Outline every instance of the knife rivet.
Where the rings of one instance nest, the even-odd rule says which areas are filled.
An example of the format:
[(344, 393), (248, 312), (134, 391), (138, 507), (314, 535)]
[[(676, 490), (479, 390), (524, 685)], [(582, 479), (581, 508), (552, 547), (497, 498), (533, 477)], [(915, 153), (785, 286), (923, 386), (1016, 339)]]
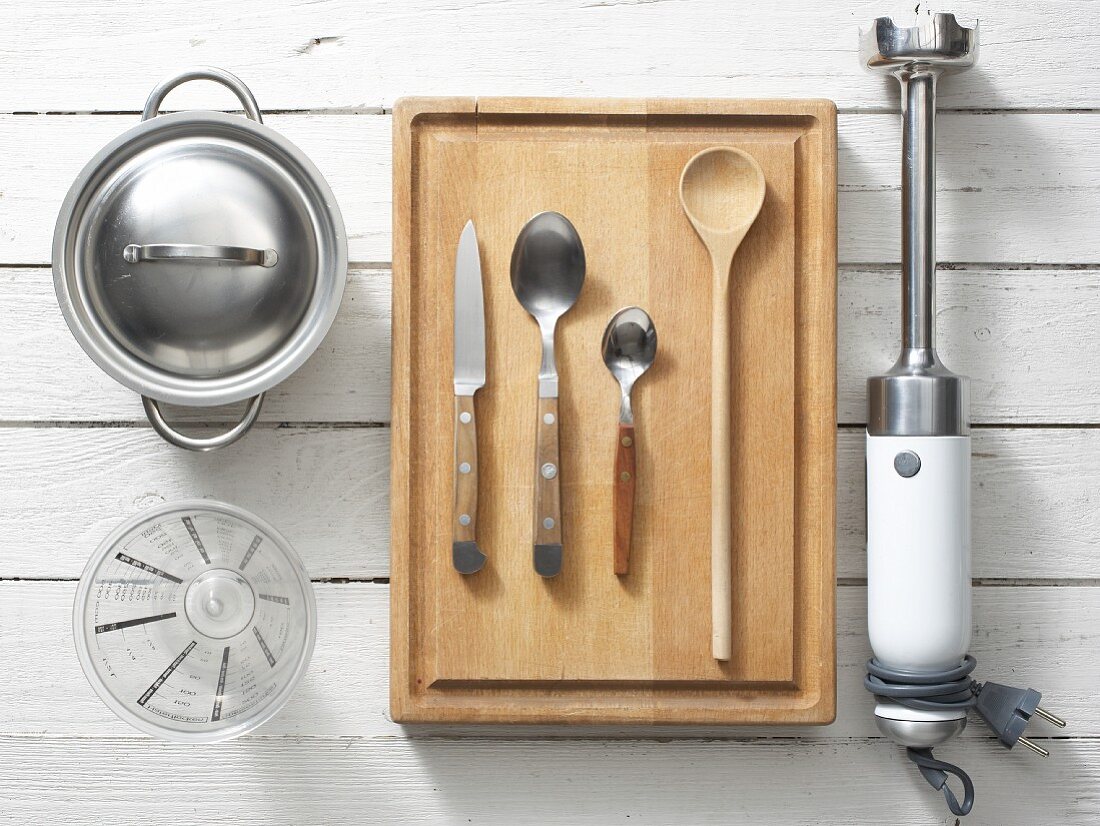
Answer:
[(554, 413), (545, 413), (543, 419), (544, 423), (548, 425), (552, 425), (555, 420)]
[(629, 472), (625, 471), (621, 473), (620, 478), (622, 482), (627, 482), (630, 480), (631, 476)]
[(625, 447), (629, 447), (633, 444), (631, 436), (624, 436), (621, 441), (622, 445)]
[(557, 474), (557, 469), (555, 465), (551, 463), (546, 463), (541, 468), (541, 475), (548, 480), (555, 478)]
[(554, 528), (555, 523), (554, 519), (550, 517), (546, 517), (543, 521), (543, 526), (546, 530), (550, 530)]
[(468, 412), (462, 412), (459, 417), (460, 422), (464, 424), (468, 424), (472, 419), (472, 415)]
[(471, 518), (469, 514), (460, 514), (459, 521), (460, 525), (464, 526), (468, 526), (471, 522)]
[(463, 474), (467, 474), (471, 472), (471, 467), (469, 463), (464, 462), (459, 465), (459, 471)]

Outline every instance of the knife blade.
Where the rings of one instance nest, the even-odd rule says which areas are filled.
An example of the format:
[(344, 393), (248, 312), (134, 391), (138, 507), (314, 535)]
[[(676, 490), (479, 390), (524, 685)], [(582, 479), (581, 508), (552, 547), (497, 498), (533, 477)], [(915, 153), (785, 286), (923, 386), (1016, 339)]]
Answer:
[(479, 249), (474, 222), (469, 220), (460, 235), (456, 257), (454, 291), (454, 485), (452, 564), (462, 574), (474, 574), (482, 568), (487, 557), (478, 546), (476, 532), (478, 493), (478, 472), (475, 395), (486, 383), (486, 356), (483, 288)]

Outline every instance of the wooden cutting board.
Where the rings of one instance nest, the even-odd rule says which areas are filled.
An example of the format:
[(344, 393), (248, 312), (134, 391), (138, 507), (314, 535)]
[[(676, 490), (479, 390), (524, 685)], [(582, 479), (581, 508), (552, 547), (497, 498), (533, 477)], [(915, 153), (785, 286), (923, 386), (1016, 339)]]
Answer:
[[(835, 714), (834, 598), (836, 217), (836, 117), (828, 101), (417, 98), (399, 101), (394, 110), (394, 211), (391, 711), (397, 721), (605, 723), (828, 723)], [(725, 664), (712, 659), (710, 625), (710, 267), (707, 252), (680, 208), (677, 183), (685, 162), (712, 145), (733, 145), (751, 154), (764, 169), (768, 188), (761, 214), (741, 246), (732, 271), (733, 658)], [(532, 214), (558, 210), (574, 223), (585, 246), (588, 270), (580, 300), (557, 326), (565, 564), (559, 577), (544, 580), (532, 570), (531, 549), (539, 333), (510, 290), (509, 262), (516, 235)], [(459, 232), (472, 217), (480, 242), (485, 296), (488, 380), (477, 396), (480, 475), (479, 544), (489, 558), (482, 572), (464, 577), (451, 568), (453, 428), (452, 367), (454, 261)], [(619, 390), (600, 358), (601, 335), (612, 313), (630, 303), (644, 307), (653, 318), (660, 339), (656, 364), (636, 385), (637, 492), (630, 574), (613, 575), (611, 508)]]

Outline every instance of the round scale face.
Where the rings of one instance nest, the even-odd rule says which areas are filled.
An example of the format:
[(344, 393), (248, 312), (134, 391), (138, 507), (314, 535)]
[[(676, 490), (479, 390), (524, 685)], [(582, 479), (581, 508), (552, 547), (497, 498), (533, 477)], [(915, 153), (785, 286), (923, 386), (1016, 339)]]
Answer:
[(283, 538), (263, 522), (241, 510), (214, 502), (201, 501), (158, 508), (130, 520), (103, 543), (82, 577), (74, 613), (77, 648), (84, 670), (97, 693), (120, 717), (147, 732), (173, 740), (212, 741), (239, 735), (266, 720), (285, 702), (309, 661), (315, 632), (315, 610), (311, 586), (296, 555)]

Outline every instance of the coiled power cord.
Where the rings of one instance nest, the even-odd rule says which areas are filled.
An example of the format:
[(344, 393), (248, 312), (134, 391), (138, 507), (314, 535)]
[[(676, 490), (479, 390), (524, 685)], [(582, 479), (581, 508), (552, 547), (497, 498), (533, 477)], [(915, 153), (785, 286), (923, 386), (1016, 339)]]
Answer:
[[(1022, 735), (1031, 717), (1035, 714), (1060, 728), (1066, 727), (1065, 721), (1040, 707), (1041, 694), (1033, 689), (1022, 689), (991, 682), (980, 683), (970, 677), (977, 663), (973, 656), (967, 655), (958, 667), (946, 671), (918, 673), (886, 667), (873, 658), (868, 661), (864, 685), (877, 699), (917, 710), (932, 711), (976, 711), (1007, 749), (1019, 743), (1045, 757), (1050, 753)], [(935, 758), (931, 748), (907, 747), (907, 755), (932, 787), (942, 791), (950, 811), (957, 816), (966, 816), (973, 808), (975, 793), (973, 781), (961, 767)], [(963, 785), (963, 798), (961, 803), (947, 783), (950, 774), (956, 776)]]

